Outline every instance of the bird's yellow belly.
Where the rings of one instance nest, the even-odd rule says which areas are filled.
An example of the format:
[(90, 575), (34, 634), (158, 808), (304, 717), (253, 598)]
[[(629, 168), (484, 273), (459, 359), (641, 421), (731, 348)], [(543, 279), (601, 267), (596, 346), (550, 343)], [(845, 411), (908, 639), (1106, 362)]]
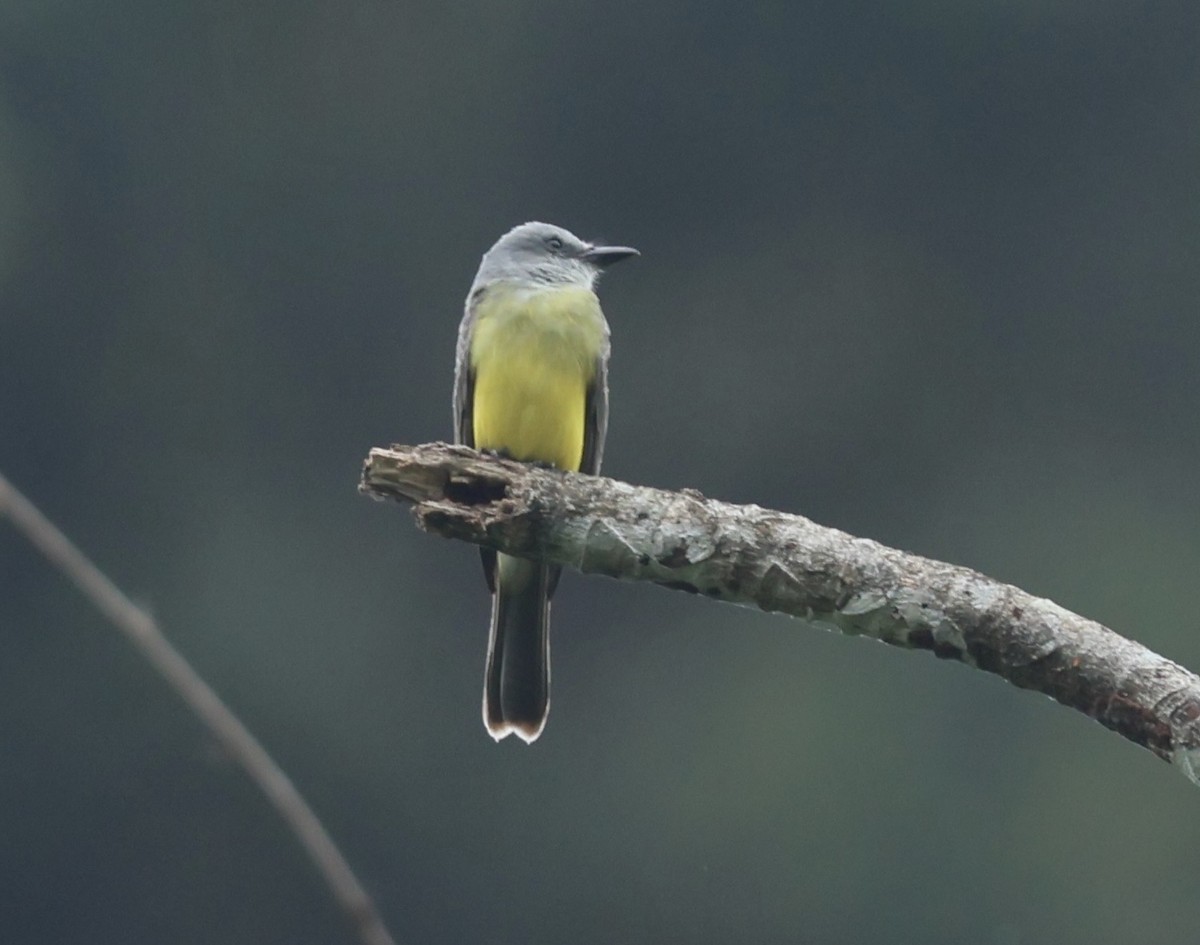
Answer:
[(477, 371), (473, 416), (475, 444), (477, 448), (502, 451), (517, 460), (549, 462), (562, 469), (579, 470), (584, 442), (586, 383), (579, 371), (563, 370), (554, 365), (535, 364), (521, 358), (513, 358), (502, 364), (489, 364)]
[(546, 462), (576, 472), (581, 466), (585, 437), (587, 392), (595, 377), (595, 359), (600, 355), (604, 326), (593, 294), (562, 289), (519, 299), (495, 293), (481, 309), (470, 352), (475, 375), (472, 410), (475, 447), (505, 452), (517, 460)]

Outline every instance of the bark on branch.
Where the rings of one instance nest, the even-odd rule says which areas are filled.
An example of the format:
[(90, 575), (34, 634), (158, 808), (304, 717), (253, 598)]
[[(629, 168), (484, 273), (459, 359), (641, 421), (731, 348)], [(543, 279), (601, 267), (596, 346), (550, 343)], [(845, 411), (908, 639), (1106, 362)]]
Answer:
[(1176, 766), (1200, 786), (1200, 678), (1139, 644), (1053, 603), (965, 568), (930, 560), (816, 524), (801, 516), (711, 500), (692, 490), (673, 492), (527, 465), (444, 444), (372, 449), (364, 467), (360, 490), (376, 498), (411, 502), (420, 527), (437, 534), (618, 579), (650, 581), (669, 588), (832, 625), (846, 633), (869, 636), (896, 646), (926, 650), (997, 675), (1022, 688), (1039, 691), (1079, 711)]

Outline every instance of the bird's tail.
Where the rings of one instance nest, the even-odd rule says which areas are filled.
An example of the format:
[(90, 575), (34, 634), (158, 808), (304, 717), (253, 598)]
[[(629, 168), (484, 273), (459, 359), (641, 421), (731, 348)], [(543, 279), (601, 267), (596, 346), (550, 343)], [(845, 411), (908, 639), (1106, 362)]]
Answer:
[(505, 555), (497, 555), (494, 575), (495, 587), (486, 668), (483, 707), (484, 723), (496, 741), (514, 733), (528, 744), (541, 734), (549, 712), (549, 600), (556, 567)]

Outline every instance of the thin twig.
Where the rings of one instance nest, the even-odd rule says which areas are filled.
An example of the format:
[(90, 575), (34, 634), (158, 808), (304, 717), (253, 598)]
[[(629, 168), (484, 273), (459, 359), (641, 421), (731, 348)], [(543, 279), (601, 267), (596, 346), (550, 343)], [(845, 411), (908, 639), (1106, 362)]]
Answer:
[(337, 901), (353, 923), (364, 945), (396, 945), (374, 904), (315, 813), (283, 771), (253, 735), (163, 635), (151, 616), (135, 604), (20, 492), (0, 474), (0, 516), (6, 513), (18, 530), (107, 617), (118, 630), (129, 639), (208, 728), (214, 738), (236, 760), (291, 829), (316, 866)]

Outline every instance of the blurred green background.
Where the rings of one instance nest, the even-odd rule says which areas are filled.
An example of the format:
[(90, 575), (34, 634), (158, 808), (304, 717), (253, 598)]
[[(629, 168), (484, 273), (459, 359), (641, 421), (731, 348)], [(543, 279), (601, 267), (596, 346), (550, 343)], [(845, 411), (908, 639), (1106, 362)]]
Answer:
[[(474, 550), (419, 534), (402, 511), (357, 496), (359, 465), (370, 445), (449, 438), (453, 346), (463, 298), (482, 252), (510, 225), (539, 218), (643, 250), (602, 287), (614, 338), (608, 474), (782, 508), (903, 548), (971, 566), (1100, 620), (1187, 665), (1200, 668), (1200, 507), (1195, 486), (1200, 454), (1200, 10), (1194, 2), (649, 3), (150, 0), (0, 0), (0, 468), (162, 622), (170, 636), (276, 754), (344, 847), (402, 943), (1165, 943), (1191, 940), (1200, 919), (1200, 794), (1169, 767), (1082, 717), (976, 671), (659, 589), (567, 575), (555, 605), (554, 712), (538, 744), (491, 743), (479, 713), (488, 602)], [(5, 943), (351, 943), (346, 923), (273, 813), (150, 670), (10, 528), (0, 527), (0, 937)]]

